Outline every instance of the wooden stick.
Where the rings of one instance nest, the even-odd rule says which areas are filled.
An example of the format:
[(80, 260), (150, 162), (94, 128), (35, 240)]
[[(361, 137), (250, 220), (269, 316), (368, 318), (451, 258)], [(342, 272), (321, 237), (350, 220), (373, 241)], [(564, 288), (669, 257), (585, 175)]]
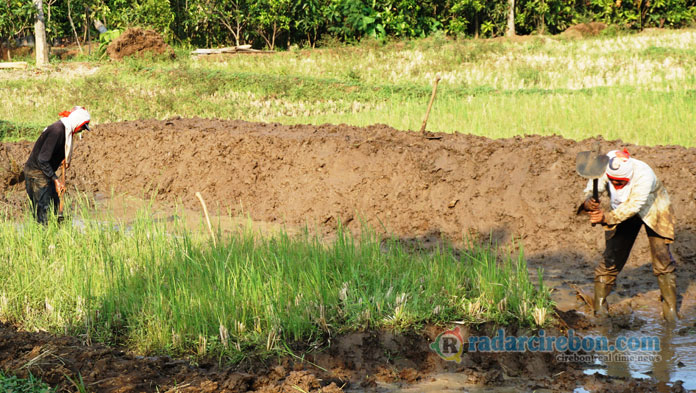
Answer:
[(66, 170), (67, 168), (65, 160), (63, 160), (62, 165), (61, 183), (63, 184), (64, 189), (59, 194), (59, 215), (62, 215), (64, 208), (64, 200), (63, 196), (65, 192), (65, 188)]
[(432, 93), (426, 113), (424, 120), (423, 120), (420, 132), (424, 134), (426, 129), (426, 126), (433, 103), (436, 95), (437, 87), (438, 83), (441, 79), (439, 75), (437, 75), (435, 80), (434, 83)]
[(196, 192), (195, 194), (196, 196), (199, 200), (202, 206), (204, 214), (206, 219), (209, 232), (213, 241), (214, 246), (216, 246), (216, 239), (212, 230), (212, 228), (207, 208), (205, 203), (200, 192)]

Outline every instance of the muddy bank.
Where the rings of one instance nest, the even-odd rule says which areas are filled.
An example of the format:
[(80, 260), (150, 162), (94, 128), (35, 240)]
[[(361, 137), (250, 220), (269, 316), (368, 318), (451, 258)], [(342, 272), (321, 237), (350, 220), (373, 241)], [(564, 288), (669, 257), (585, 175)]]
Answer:
[[(195, 365), (188, 361), (161, 356), (137, 356), (121, 350), (97, 345), (86, 345), (75, 337), (57, 337), (44, 333), (19, 332), (7, 325), (0, 325), (0, 368), (23, 377), (33, 374), (62, 391), (74, 391), (75, 387), (69, 379), (77, 380), (81, 377), (87, 390), (98, 392), (295, 392), (299, 388), (306, 392), (371, 392), (400, 391), (412, 386), (419, 391), (438, 391), (438, 381), (456, 374), (456, 383), (448, 381), (450, 389), (472, 388), (483, 385), (518, 391), (573, 391), (578, 385), (592, 391), (633, 392), (656, 392), (659, 386), (650, 380), (641, 381), (584, 374), (577, 364), (556, 362), (554, 353), (516, 353), (498, 354), (464, 353), (461, 364), (444, 361), (427, 347), (443, 329), (431, 327), (419, 334), (411, 333), (400, 335), (376, 332), (356, 333), (337, 338), (329, 348), (306, 355), (304, 362), (289, 358), (270, 361), (246, 361), (234, 368), (222, 366), (214, 360), (197, 359)], [(493, 329), (475, 333), (494, 335)]]

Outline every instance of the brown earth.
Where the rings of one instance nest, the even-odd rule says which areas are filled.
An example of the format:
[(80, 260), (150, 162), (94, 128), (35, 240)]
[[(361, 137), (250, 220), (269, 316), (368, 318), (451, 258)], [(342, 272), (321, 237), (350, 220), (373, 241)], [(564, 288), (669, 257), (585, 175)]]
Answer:
[[(465, 235), (476, 241), (494, 241), (503, 246), (521, 243), (531, 268), (543, 267), (545, 280), (558, 291), (572, 292), (571, 283), (591, 292), (592, 271), (603, 250), (603, 229), (590, 227), (586, 216), (574, 215), (586, 182), (575, 173), (575, 155), (580, 151), (590, 149), (595, 139), (600, 141), (604, 150), (627, 147), (635, 157), (649, 163), (669, 191), (677, 217), (676, 238), (672, 249), (677, 260), (682, 314), (692, 319), (696, 310), (696, 290), (691, 284), (696, 274), (696, 149), (673, 146), (645, 147), (597, 138), (578, 142), (555, 136), (529, 136), (495, 140), (464, 134), (444, 135), (436, 141), (381, 125), (361, 128), (343, 125), (285, 125), (202, 119), (175, 119), (164, 121), (147, 120), (98, 125), (77, 144), (67, 183), (87, 192), (109, 195), (112, 190), (145, 198), (152, 196), (165, 205), (179, 202), (197, 210), (196, 190), (202, 192), (211, 210), (250, 216), (254, 220), (277, 223), (291, 227), (308, 226), (330, 235), (340, 223), (357, 233), (363, 222), (380, 232), (392, 234), (407, 241), (439, 242), (445, 240), (459, 242)], [(624, 315), (632, 309), (658, 310), (657, 280), (652, 276), (646, 236), (641, 233), (611, 301), (613, 312)], [(428, 368), (427, 361), (413, 356), (410, 362), (389, 369), (389, 360), (378, 357), (368, 367), (355, 361), (335, 373), (354, 383), (371, 384), (361, 374), (396, 380), (416, 381), (443, 366)], [(15, 174), (30, 152), (31, 142), (2, 144), (0, 150), (2, 203), (15, 209), (27, 198)], [(571, 326), (588, 327), (588, 322), (573, 312), (561, 314)], [(20, 338), (4, 341), (21, 343), (35, 339), (30, 333), (17, 333), (5, 328), (0, 335), (25, 334)], [(294, 371), (309, 371), (322, 380), (336, 377), (303, 366)], [(347, 354), (317, 360), (331, 367)], [(177, 376), (158, 369), (163, 379), (152, 382), (166, 387), (165, 379)], [(551, 371), (520, 373), (527, 380), (538, 374), (549, 378)], [(595, 375), (592, 383), (625, 383)], [(587, 377), (563, 369), (571, 381)], [(258, 381), (264, 371), (255, 370), (251, 380)], [(22, 347), (28, 353), (41, 343)], [(543, 361), (549, 367), (571, 367)], [(284, 382), (292, 365), (285, 364)], [(416, 352), (427, 358), (428, 349)], [(94, 381), (109, 377), (96, 374)], [(580, 304), (567, 307), (582, 310)]]
[[(33, 333), (18, 331), (10, 326), (0, 324), (0, 369), (23, 378), (34, 375), (62, 392), (76, 391), (79, 381), (91, 392), (230, 392), (290, 393), (298, 391), (332, 393), (346, 390), (368, 392), (385, 390), (378, 386), (378, 382), (396, 386), (428, 382), (435, 373), (456, 373), (464, 377), (465, 384), (471, 386), (514, 386), (516, 391), (535, 391), (541, 389), (552, 391), (572, 391), (580, 384), (591, 390), (634, 393), (653, 392), (664, 387), (649, 381), (639, 381), (584, 374), (578, 364), (556, 361), (554, 353), (464, 353), (461, 363), (445, 362), (427, 347), (442, 329), (428, 326), (421, 334), (408, 333), (401, 335), (373, 332), (351, 334), (336, 339), (328, 349), (307, 355), (305, 363), (287, 358), (267, 363), (259, 361), (247, 362), (234, 368), (221, 365), (214, 360), (199, 360), (197, 367), (187, 361), (163, 356), (137, 356), (121, 350), (99, 345), (86, 345), (74, 337), (57, 337), (43, 332)], [(494, 336), (493, 327), (474, 332)], [(684, 391), (675, 389), (659, 391)], [(465, 339), (470, 332), (463, 332)]]
[(563, 32), (562, 31), (561, 36), (565, 37), (574, 38), (579, 38), (596, 36), (602, 31), (607, 28), (607, 24), (600, 22), (592, 22), (588, 23), (583, 23), (571, 26)]
[(153, 30), (146, 30), (139, 28), (129, 28), (124, 32), (107, 47), (107, 53), (111, 59), (120, 60), (125, 57), (132, 56), (143, 56), (148, 53), (154, 55), (160, 55), (173, 58), (175, 56), (171, 47), (165, 43), (161, 35)]

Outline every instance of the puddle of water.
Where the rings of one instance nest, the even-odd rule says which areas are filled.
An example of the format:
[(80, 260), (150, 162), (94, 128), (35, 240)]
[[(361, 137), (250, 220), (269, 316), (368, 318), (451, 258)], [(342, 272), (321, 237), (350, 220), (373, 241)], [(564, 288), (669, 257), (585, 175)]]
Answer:
[[(632, 314), (633, 318), (639, 318), (646, 323), (634, 329), (604, 328), (599, 327), (590, 331), (577, 332), (583, 335), (603, 335), (608, 337), (610, 344), (619, 336), (640, 338), (647, 336), (657, 336), (660, 341), (660, 351), (655, 352), (657, 356), (654, 360), (640, 359), (636, 356), (626, 356), (623, 360), (608, 362), (597, 362), (584, 371), (589, 375), (596, 373), (614, 377), (630, 377), (638, 379), (653, 378), (663, 386), (670, 385), (677, 381), (681, 380), (685, 389), (690, 390), (696, 390), (696, 325), (694, 325), (696, 305), (692, 297), (686, 296), (682, 300), (681, 309), (684, 317), (673, 327), (668, 329), (660, 315), (660, 310), (653, 307), (648, 307), (644, 309), (633, 309)], [(576, 292), (572, 289), (564, 286), (561, 280), (550, 279), (545, 281), (546, 285), (557, 289), (552, 295), (559, 309), (565, 310), (576, 309), (583, 306), (576, 297)], [(688, 292), (690, 288), (679, 288), (683, 296)], [(647, 353), (631, 352), (626, 352), (627, 355), (638, 355)], [(592, 295), (591, 291), (587, 295)]]
[[(628, 355), (617, 359), (616, 357), (611, 361), (599, 362), (599, 367), (593, 366), (584, 371), (588, 374), (598, 373), (615, 377), (652, 378), (665, 385), (674, 383), (679, 380), (683, 381), (683, 387), (688, 390), (696, 389), (696, 333), (692, 328), (691, 318), (684, 318), (673, 327), (669, 327), (661, 320), (645, 312), (634, 312), (637, 317), (646, 321), (644, 325), (635, 330), (616, 329), (606, 332), (601, 328), (585, 333), (591, 335), (606, 335), (611, 343), (619, 336), (640, 339), (647, 336), (654, 336), (660, 339), (660, 351), (649, 352), (627, 351), (622, 354)], [(634, 356), (647, 354), (657, 356)]]
[[(147, 214), (152, 221), (170, 223), (175, 222), (192, 232), (208, 235), (208, 231), (202, 210), (175, 207), (156, 202), (121, 194), (108, 196), (98, 193), (94, 197), (94, 206), (83, 216), (79, 209), (72, 211), (72, 215), (67, 219), (79, 230), (85, 230), (87, 226), (97, 224), (106, 230), (111, 229), (115, 231), (122, 229), (129, 233), (139, 216)], [(222, 234), (250, 229), (261, 234), (276, 234), (283, 231), (289, 234), (299, 233), (299, 229), (289, 228), (284, 227), (279, 224), (253, 220), (240, 216), (232, 216), (209, 206), (211, 224), (216, 233), (219, 227)]]

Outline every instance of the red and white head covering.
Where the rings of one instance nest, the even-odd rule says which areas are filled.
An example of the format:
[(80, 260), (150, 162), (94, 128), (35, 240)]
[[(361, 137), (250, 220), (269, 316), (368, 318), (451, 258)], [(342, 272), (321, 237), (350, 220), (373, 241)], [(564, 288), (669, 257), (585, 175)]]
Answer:
[(73, 135), (77, 132), (79, 132), (83, 129), (90, 130), (89, 125), (91, 117), (88, 111), (84, 108), (80, 106), (75, 106), (69, 111), (60, 112), (61, 120), (65, 127), (66, 138), (65, 145), (65, 152), (66, 162), (69, 163), (71, 158)]
[(622, 180), (628, 182), (632, 179), (633, 173), (633, 160), (630, 156), (629, 152), (624, 147), (623, 151), (615, 150), (608, 152), (609, 162), (606, 171), (608, 177), (613, 180)]

